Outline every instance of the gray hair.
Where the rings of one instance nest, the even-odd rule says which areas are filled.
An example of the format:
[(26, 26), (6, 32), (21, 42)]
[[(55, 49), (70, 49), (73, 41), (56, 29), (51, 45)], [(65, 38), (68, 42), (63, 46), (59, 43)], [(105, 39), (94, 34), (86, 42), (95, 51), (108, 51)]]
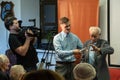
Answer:
[(10, 75), (11, 79), (15, 80), (19, 80), (23, 75), (23, 74), (27, 73), (26, 72), (23, 66), (21, 65), (15, 65), (11, 67), (10, 71)]
[(9, 60), (7, 56), (4, 54), (0, 54), (0, 64), (1, 62), (4, 63), (7, 61), (5, 60)]
[(91, 65), (87, 63), (80, 63), (76, 65), (73, 70), (73, 73), (76, 80), (93, 80), (95, 78), (96, 74), (95, 68)]
[(92, 31), (97, 31), (98, 34), (101, 34), (101, 29), (99, 27), (95, 26), (91, 26), (89, 29), (90, 33)]

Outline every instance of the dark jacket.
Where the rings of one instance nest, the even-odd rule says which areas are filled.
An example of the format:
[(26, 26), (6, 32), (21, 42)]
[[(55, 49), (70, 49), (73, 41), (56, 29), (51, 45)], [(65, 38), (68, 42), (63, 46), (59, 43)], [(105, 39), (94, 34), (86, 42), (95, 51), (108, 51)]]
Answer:
[(10, 80), (9, 75), (7, 73), (3, 72), (0, 70), (0, 80)]
[[(100, 52), (95, 52), (95, 55), (94, 60), (95, 58), (94, 66), (96, 70), (97, 74), (97, 76), (98, 80), (110, 80), (109, 72), (106, 60), (106, 55), (108, 54), (112, 54), (114, 51), (115, 50), (111, 47), (110, 46), (106, 40), (100, 39), (99, 39), (96, 44), (97, 47), (101, 49)], [(88, 49), (83, 52), (83, 57), (82, 61), (85, 62), (89, 62), (89, 50), (90, 46), (89, 46), (91, 42), (91, 40), (89, 40), (85, 42), (84, 47), (85, 47)]]

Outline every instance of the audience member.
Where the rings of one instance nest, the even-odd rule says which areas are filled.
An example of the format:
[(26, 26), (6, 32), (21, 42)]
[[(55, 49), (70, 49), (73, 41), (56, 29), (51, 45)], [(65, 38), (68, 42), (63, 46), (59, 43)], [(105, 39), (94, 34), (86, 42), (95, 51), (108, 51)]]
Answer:
[(10, 80), (9, 75), (7, 73), (8, 68), (9, 70), (9, 64), (10, 66), (9, 60), (6, 55), (2, 54), (0, 54), (0, 80)]
[(21, 78), (26, 72), (23, 66), (21, 65), (13, 65), (10, 70), (10, 79), (13, 80), (20, 80)]
[(109, 72), (108, 67), (106, 62), (106, 58), (107, 54), (111, 54), (115, 51), (114, 50), (109, 44), (106, 40), (100, 39), (101, 31), (101, 29), (100, 28), (95, 26), (92, 26), (89, 28), (90, 40), (86, 41), (84, 44), (84, 48), (86, 48), (85, 52), (84, 50), (83, 53), (83, 60), (82, 58), (83, 62), (85, 62), (90, 63), (96, 70), (97, 71), (97, 75), (95, 79), (93, 80), (110, 80)]
[(64, 77), (57, 73), (57, 72), (50, 70), (41, 69), (41, 70), (29, 72), (24, 75), (21, 79), (22, 80), (64, 80)]
[(75, 67), (74, 63), (76, 59), (75, 57), (76, 53), (78, 55), (82, 55), (80, 54), (80, 50), (83, 46), (83, 45), (81, 41), (76, 35), (71, 32), (70, 33), (70, 28), (71, 28), (69, 19), (66, 17), (62, 17), (60, 20), (60, 26), (62, 30), (61, 32), (54, 36), (53, 43), (56, 53), (55, 56), (56, 62), (56, 66), (55, 68), (56, 72), (57, 72), (64, 76), (66, 80), (74, 80), (72, 70), (73, 72), (74, 65)]
[(75, 79), (76, 80), (93, 80), (95, 78), (96, 74), (95, 68), (91, 65), (87, 63), (80, 63), (78, 64), (74, 67), (73, 72)]

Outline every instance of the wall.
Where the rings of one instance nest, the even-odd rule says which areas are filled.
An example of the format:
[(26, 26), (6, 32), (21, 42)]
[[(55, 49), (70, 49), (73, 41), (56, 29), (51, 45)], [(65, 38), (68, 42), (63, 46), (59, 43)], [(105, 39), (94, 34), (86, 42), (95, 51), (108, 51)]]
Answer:
[[(14, 11), (15, 15), (18, 19), (19, 20), (23, 20), (23, 24), (22, 25), (26, 26), (30, 26), (34, 24), (32, 22), (28, 22), (29, 19), (34, 19), (35, 17), (36, 21), (36, 26), (39, 27), (39, 16), (38, 18), (39, 14), (39, 0), (0, 0), (0, 4), (2, 1), (12, 1), (14, 4)], [(5, 50), (9, 48), (8, 43), (8, 38), (9, 34), (8, 36), (9, 32), (5, 29), (4, 24), (4, 23), (0, 18), (0, 53), (5, 53)], [(0, 10), (1, 12), (1, 8), (0, 6)]]
[(107, 0), (99, 0), (99, 5), (100, 9), (99, 14), (99, 27), (100, 27), (102, 31), (101, 38), (105, 39), (106, 41), (107, 39), (107, 29), (108, 25), (107, 24), (108, 20), (106, 19), (108, 19), (107, 12)]
[(39, 22), (40, 17), (39, 19), (40, 14), (39, 9), (40, 11), (39, 4), (39, 0), (21, 0), (21, 18), (23, 21), (22, 25), (25, 26), (32, 26), (33, 24), (34, 23), (27, 21), (30, 19), (36, 19), (36, 27), (40, 27), (39, 24), (40, 20)]
[(110, 43), (112, 47), (113, 45), (114, 50), (115, 50), (113, 55), (110, 56), (111, 60), (111, 64), (114, 65), (119, 65), (120, 67), (120, 34), (119, 36), (120, 32), (120, 0), (110, 0)]
[[(0, 53), (5, 53), (5, 51), (8, 47), (9, 49), (8, 42), (8, 35), (9, 33), (4, 26), (4, 23), (1, 19), (0, 17)], [(15, 5), (14, 6), (14, 12), (16, 17), (17, 15), (17, 18), (21, 19), (21, 13), (20, 15), (21, 10), (20, 3), (21, 5), (21, 1), (19, 0), (12, 0), (12, 1)], [(9, 1), (11, 0), (0, 0), (0, 4), (2, 1)], [(0, 6), (0, 10), (1, 12), (1, 8)]]

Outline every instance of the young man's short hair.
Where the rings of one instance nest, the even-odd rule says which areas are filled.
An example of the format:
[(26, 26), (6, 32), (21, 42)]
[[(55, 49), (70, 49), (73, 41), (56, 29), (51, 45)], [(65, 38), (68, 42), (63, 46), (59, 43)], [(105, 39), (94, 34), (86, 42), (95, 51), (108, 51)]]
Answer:
[(11, 17), (9, 17), (5, 18), (4, 24), (7, 30), (11, 30), (9, 28), (9, 26), (12, 26), (13, 25), (13, 21), (16, 20), (17, 20), (17, 18), (13, 16)]

